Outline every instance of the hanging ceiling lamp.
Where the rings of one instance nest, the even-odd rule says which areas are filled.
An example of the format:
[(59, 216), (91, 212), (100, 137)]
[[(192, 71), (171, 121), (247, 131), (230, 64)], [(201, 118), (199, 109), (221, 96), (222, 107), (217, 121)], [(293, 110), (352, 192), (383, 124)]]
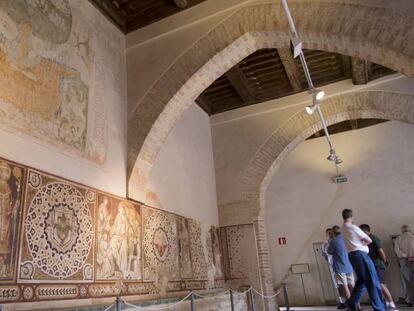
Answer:
[(308, 114), (312, 114), (317, 111), (324, 130), (326, 139), (329, 147), (329, 154), (326, 160), (332, 161), (335, 166), (337, 175), (333, 179), (334, 182), (346, 182), (347, 178), (339, 173), (338, 165), (343, 162), (338, 156), (333, 148), (329, 133), (325, 119), (320, 107), (323, 97), (324, 99), (325, 93), (323, 90), (319, 90), (314, 87), (308, 67), (302, 50), (303, 44), (299, 37), (290, 11), (286, 0), (281, 0), (281, 2), (287, 17), (291, 34), (291, 40), (290, 44), (292, 53), (294, 58), (299, 57), (309, 88), (309, 93), (312, 97), (312, 104), (307, 106), (305, 109)]

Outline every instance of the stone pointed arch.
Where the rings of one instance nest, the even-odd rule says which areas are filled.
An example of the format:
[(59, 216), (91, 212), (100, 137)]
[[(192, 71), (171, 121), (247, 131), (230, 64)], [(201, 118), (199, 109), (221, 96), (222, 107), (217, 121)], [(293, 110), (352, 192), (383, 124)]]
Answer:
[[(290, 152), (300, 143), (310, 136), (322, 129), (322, 125), (317, 115), (309, 115), (303, 109), (288, 120), (270, 136), (253, 157), (243, 175), (241, 191), (241, 196), (243, 201), (251, 202), (250, 205), (263, 208), (265, 195), (270, 182), (275, 172), (280, 164)], [(361, 92), (347, 93), (331, 97), (326, 99), (321, 107), (327, 121), (328, 125), (348, 120), (355, 119), (374, 118), (400, 121), (414, 124), (414, 95), (410, 94), (385, 91), (359, 91)]]
[[(322, 129), (322, 125), (317, 116), (307, 114), (303, 109), (288, 120), (272, 134), (257, 152), (246, 169), (242, 179), (242, 186), (241, 201), (234, 205), (240, 214), (240, 208), (247, 216), (246, 223), (251, 221), (255, 224), (258, 255), (259, 275), (263, 290), (271, 294), (273, 285), (270, 262), (270, 255), (267, 240), (264, 217), (265, 195), (270, 182), (279, 165), (296, 146), (310, 136)], [(322, 105), (322, 110), (329, 125), (347, 120), (362, 118), (375, 118), (393, 120), (397, 120), (414, 124), (414, 95), (383, 91), (363, 91), (361, 92), (347, 93), (327, 98)], [(226, 217), (234, 215), (235, 210), (222, 205), (221, 213)]]
[[(285, 47), (288, 43), (287, 21), (279, 4), (260, 4), (241, 8), (198, 41), (189, 49), (161, 76), (134, 110), (128, 121), (128, 190), (129, 196), (139, 200), (144, 200), (140, 191), (144, 189), (148, 174), (159, 150), (177, 120), (205, 88), (228, 69), (257, 49), (271, 47)], [(351, 4), (345, 0), (331, 1), (321, 0), (313, 1), (290, 1), (291, 10), (306, 48), (336, 52), (365, 59), (385, 66), (410, 76), (414, 76), (414, 20), (411, 16), (384, 8), (380, 8), (367, 4)]]

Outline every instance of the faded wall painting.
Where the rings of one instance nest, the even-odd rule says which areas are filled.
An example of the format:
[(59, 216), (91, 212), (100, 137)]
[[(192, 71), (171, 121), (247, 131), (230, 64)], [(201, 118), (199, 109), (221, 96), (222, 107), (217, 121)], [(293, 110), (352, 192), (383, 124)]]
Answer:
[(188, 279), (193, 277), (192, 268), (191, 256), (190, 245), (190, 239), (189, 220), (185, 218), (177, 218), (177, 226), (178, 248), (179, 265), (180, 271), (180, 275), (182, 279)]
[(143, 232), (144, 262), (144, 281), (155, 281), (166, 282), (172, 280), (180, 280), (178, 247), (177, 234), (176, 215), (166, 213), (150, 208), (144, 207), (142, 208), (143, 218)]
[(145, 295), (146, 300), (152, 295), (158, 298), (172, 293), (224, 288), (224, 281), (221, 270), (222, 259), (220, 239), (217, 235), (217, 227), (143, 205), (133, 201), (118, 197), (5, 160), (0, 159), (0, 303), (110, 297), (121, 295)]
[[(3, 130), (22, 133), (33, 137), (37, 140), (52, 145), (57, 148), (100, 163), (104, 162), (106, 145), (105, 136), (105, 115), (99, 112), (104, 110), (101, 103), (95, 101), (96, 92), (95, 81), (94, 29), (91, 22), (83, 16), (82, 9), (76, 1), (60, 0), (0, 0), (0, 126)], [(89, 124), (87, 120), (93, 120), (93, 124)]]
[(16, 257), (18, 249), (18, 237), (22, 200), (25, 172), (24, 168), (4, 160), (0, 160), (0, 281), (12, 280), (14, 279), (17, 259)]
[(21, 249), (19, 272), (18, 278), (20, 282), (44, 281), (53, 282), (80, 282), (93, 280), (93, 262), (94, 220), (93, 216), (95, 204), (95, 191), (56, 178), (31, 169), (29, 169), (26, 189), (22, 244)]
[(141, 215), (140, 206), (127, 201), (115, 198), (102, 193), (98, 193), (98, 207), (96, 217), (97, 221), (96, 232), (96, 280), (139, 280), (142, 278), (141, 243)]
[(220, 242), (220, 233), (219, 228), (212, 226), (210, 231), (211, 235), (212, 250), (214, 269), (215, 267), (215, 279), (219, 279), (224, 277), (223, 271), (222, 258), (222, 252), (220, 248), (221, 243)]

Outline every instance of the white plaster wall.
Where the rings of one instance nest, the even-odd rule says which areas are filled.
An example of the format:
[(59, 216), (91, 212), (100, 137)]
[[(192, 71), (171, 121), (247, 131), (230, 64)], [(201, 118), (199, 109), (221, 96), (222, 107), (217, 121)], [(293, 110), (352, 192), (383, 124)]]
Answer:
[(215, 176), (210, 124), (208, 115), (197, 105), (193, 105), (183, 115), (169, 135), (161, 149), (150, 173), (148, 184), (150, 189), (157, 195), (154, 204), (163, 209), (180, 215), (188, 217), (213, 225), (218, 225), (218, 218)]
[(107, 145), (105, 162), (101, 165), (96, 164), (91, 161), (66, 153), (24, 134), (0, 131), (0, 156), (80, 183), (122, 196), (126, 196), (126, 113), (127, 109), (126, 92), (125, 45), (125, 36), (94, 7), (87, 1), (79, 1), (73, 1), (74, 6), (78, 8), (82, 6), (82, 12), (93, 25), (93, 51), (96, 61), (106, 65), (99, 68), (99, 74), (95, 85), (90, 85), (90, 88), (99, 88), (101, 97), (95, 99), (101, 106), (101, 113), (106, 114), (106, 135)]
[[(392, 121), (367, 128), (333, 135), (333, 141), (336, 152), (345, 160), (340, 169), (349, 177), (349, 183), (339, 185), (332, 183), (330, 179), (335, 173), (332, 164), (326, 160), (328, 151), (324, 137), (303, 142), (282, 163), (272, 180), (266, 194), (265, 213), (272, 268), (274, 280), (277, 285), (285, 277), (291, 264), (300, 263), (310, 263), (311, 273), (303, 276), (310, 304), (318, 304), (322, 302), (322, 293), (312, 243), (323, 241), (325, 228), (341, 223), (341, 210), (348, 207), (354, 210), (356, 224), (366, 223), (370, 224), (373, 232), (382, 239), (385, 251), (390, 259), (391, 267), (387, 274), (386, 279), (395, 299), (398, 299), (401, 289), (396, 261), (392, 250), (390, 236), (399, 233), (400, 226), (405, 223), (414, 226), (414, 196), (412, 190), (414, 186), (414, 166), (412, 160), (414, 156), (414, 125)], [(302, 304), (304, 300), (301, 282), (299, 276), (294, 276), (289, 279), (289, 293), (293, 303)], [(278, 246), (277, 237), (287, 237), (287, 246)]]

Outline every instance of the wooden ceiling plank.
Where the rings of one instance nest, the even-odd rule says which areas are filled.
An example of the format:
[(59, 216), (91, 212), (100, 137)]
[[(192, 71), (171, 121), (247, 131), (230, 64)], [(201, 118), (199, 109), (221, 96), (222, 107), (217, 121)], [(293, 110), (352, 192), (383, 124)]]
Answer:
[(263, 68), (254, 70), (253, 71), (245, 72), (246, 77), (250, 78), (254, 77), (258, 77), (262, 75), (270, 75), (268, 74), (275, 75), (284, 74), (284, 68), (266, 67)]
[(226, 72), (226, 76), (240, 97), (244, 102), (251, 102), (255, 100), (255, 97), (254, 90), (249, 81), (244, 74), (240, 67), (236, 65), (233, 68)]
[(291, 49), (282, 48), (278, 49), (277, 49), (280, 59), (285, 70), (286, 75), (292, 88), (294, 91), (298, 91), (302, 89), (301, 80), (301, 76), (299, 68), (290, 50)]

